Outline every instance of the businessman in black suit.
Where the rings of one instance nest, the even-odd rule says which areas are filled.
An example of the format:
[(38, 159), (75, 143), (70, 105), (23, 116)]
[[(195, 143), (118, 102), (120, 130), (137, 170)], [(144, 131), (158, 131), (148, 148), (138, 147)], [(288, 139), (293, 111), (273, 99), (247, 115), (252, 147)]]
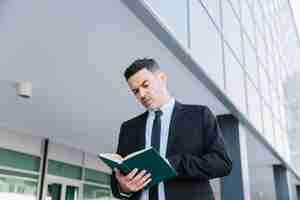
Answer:
[(113, 172), (111, 181), (112, 191), (117, 198), (135, 200), (214, 200), (212, 189), (209, 183), (210, 179), (226, 176), (231, 172), (232, 167), (232, 163), (225, 149), (224, 140), (216, 119), (208, 107), (199, 105), (188, 105), (182, 104), (174, 100), (170, 95), (167, 89), (167, 76), (160, 68), (154, 59), (139, 59), (130, 65), (125, 71), (124, 75), (131, 90), (137, 99), (147, 110), (147, 111), (140, 115), (123, 123), (120, 130), (119, 141), (117, 151), (123, 157), (131, 153), (144, 148), (152, 146), (158, 150), (162, 156), (166, 157), (170, 163), (178, 173), (177, 177), (165, 182), (160, 183), (146, 190), (142, 189), (151, 181), (151, 175), (142, 169), (136, 169), (125, 175), (117, 170)]

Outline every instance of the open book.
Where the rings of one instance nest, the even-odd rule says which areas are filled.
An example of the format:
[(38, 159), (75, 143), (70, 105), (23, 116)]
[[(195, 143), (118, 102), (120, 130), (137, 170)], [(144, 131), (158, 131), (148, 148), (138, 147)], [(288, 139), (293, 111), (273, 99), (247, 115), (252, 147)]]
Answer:
[(146, 187), (146, 188), (150, 187), (162, 181), (165, 181), (171, 178), (176, 176), (177, 174), (175, 170), (169, 163), (165, 158), (161, 157), (155, 149), (151, 147), (152, 148), (147, 148), (133, 153), (123, 158), (117, 154), (98, 154), (98, 157), (112, 169), (116, 168), (120, 170), (123, 174), (127, 174), (135, 168), (141, 170), (145, 170), (149, 173), (150, 171), (152, 180)]

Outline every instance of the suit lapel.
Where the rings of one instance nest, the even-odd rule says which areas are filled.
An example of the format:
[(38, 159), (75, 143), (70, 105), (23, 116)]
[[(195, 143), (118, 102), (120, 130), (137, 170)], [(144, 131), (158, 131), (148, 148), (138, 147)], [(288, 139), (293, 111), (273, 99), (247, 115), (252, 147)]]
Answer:
[(145, 138), (146, 126), (148, 114), (147, 110), (146, 112), (141, 115), (141, 117), (137, 123), (138, 130), (135, 132), (138, 134), (136, 138), (137, 138), (137, 148), (138, 150), (146, 148), (145, 147)]
[(181, 114), (182, 110), (182, 104), (176, 101), (175, 100), (175, 105), (172, 113), (171, 118), (170, 124), (168, 137), (167, 146), (166, 156), (168, 156), (170, 154), (172, 145), (174, 144), (175, 134), (175, 132), (176, 128), (175, 128), (178, 117)]

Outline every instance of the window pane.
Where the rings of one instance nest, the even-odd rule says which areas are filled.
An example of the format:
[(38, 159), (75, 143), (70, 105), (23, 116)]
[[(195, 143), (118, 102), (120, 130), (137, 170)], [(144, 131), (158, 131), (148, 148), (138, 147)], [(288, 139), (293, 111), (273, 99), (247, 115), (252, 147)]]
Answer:
[(245, 94), (244, 81), (244, 72), (242, 68), (237, 62), (227, 47), (225, 45), (225, 59), (226, 79), (226, 90), (227, 94), (242, 113), (246, 114)]
[(286, 116), (285, 108), (283, 104), (283, 102), (280, 107), (281, 115), (282, 122), (281, 120), (282, 126), (284, 129), (285, 131), (287, 128), (287, 123), (286, 119), (287, 121)]
[(155, 13), (159, 16), (162, 21), (172, 32), (175, 36), (183, 45), (187, 47), (187, 1), (185, 0), (178, 1), (166, 0), (162, 1), (158, 0), (146, 0), (147, 3), (153, 8)]
[[(253, 5), (254, 1), (253, 3), (254, 0), (246, 0), (251, 10), (252, 9), (253, 11)], [(241, 4), (242, 4), (242, 3), (241, 2)]]
[[(212, 17), (217, 26), (220, 27), (220, 0), (202, 0), (201, 2), (203, 3), (205, 7), (208, 11), (209, 13)], [(191, 0), (194, 1), (199, 1), (197, 0)]]
[(232, 8), (228, 2), (229, 1), (223, 1), (222, 6), (223, 4), (223, 30), (225, 39), (233, 49), (239, 60), (240, 61), (242, 61), (241, 42), (240, 25), (238, 20), (234, 14)]
[(274, 131), (275, 139), (275, 143), (276, 149), (280, 152), (282, 152), (283, 148), (282, 149), (283, 145), (281, 140), (281, 136), (283, 133), (279, 123), (274, 123), (274, 127), (275, 133)]
[(275, 90), (273, 86), (271, 90), (272, 100), (272, 110), (274, 114), (274, 117), (277, 118), (275, 119), (279, 121), (280, 119), (280, 115), (279, 104), (278, 99), (279, 101), (276, 90)]
[(46, 200), (61, 200), (62, 184), (54, 183), (53, 184), (49, 184), (47, 189), (48, 189), (47, 193)]
[(262, 0), (264, 1), (260, 1), (263, 9), (264, 15), (266, 19), (267, 20), (269, 21), (271, 16), (271, 12), (273, 8), (273, 3), (272, 1), (274, 0)]
[[(280, 75), (279, 73), (279, 77), (280, 77), (277, 82), (278, 84), (277, 83), (278, 88), (278, 92), (281, 100), (282, 99), (284, 98), (283, 88), (283, 84), (284, 84), (282, 81), (281, 74)], [(282, 73), (282, 67), (284, 66), (281, 66), (278, 68), (279, 72), (280, 73)]]
[(247, 2), (243, 2), (245, 3), (241, 3), (242, 13), (242, 21), (243, 27), (247, 34), (252, 44), (256, 43), (255, 42), (254, 35), (255, 37), (254, 26), (252, 14), (252, 11), (249, 6)]
[(102, 200), (107, 198), (111, 196), (110, 194), (111, 194), (110, 190), (108, 188), (104, 188), (97, 186), (88, 185), (84, 185), (83, 192), (83, 196), (84, 200)]
[(0, 177), (0, 199), (3, 200), (8, 200), (12, 199), (17, 200), (36, 200), (37, 196), (37, 183), (32, 181), (24, 180), (11, 177)]
[(249, 116), (250, 120), (255, 127), (256, 127), (258, 131), (262, 133), (263, 131), (262, 122), (261, 107), (260, 102), (260, 98), (257, 90), (254, 86), (252, 82), (247, 79), (247, 88), (248, 104)]
[(222, 63), (222, 57), (221, 40), (220, 36), (215, 27), (209, 18), (203, 7), (201, 5), (197, 0), (192, 0), (190, 6), (191, 10), (191, 52), (194, 57), (208, 75), (211, 78), (217, 83), (220, 88), (224, 88), (223, 68)]
[(274, 52), (275, 53), (273, 57), (274, 65), (274, 74), (272, 78), (271, 78), (274, 86), (278, 91), (278, 85), (280, 81), (279, 72), (280, 63), (278, 57), (279, 59), (277, 52), (276, 53)]
[(25, 170), (34, 171), (38, 172), (40, 165), (40, 158), (27, 154), (26, 154), (11, 150), (2, 148), (0, 148), (0, 166), (10, 167), (13, 168)]
[(265, 47), (264, 41), (261, 35), (257, 33), (257, 30), (256, 32), (256, 36), (257, 44), (256, 42), (257, 49), (257, 53), (259, 61), (263, 66), (266, 66), (267, 65), (266, 56), (267, 58)]
[(256, 87), (258, 87), (258, 66), (257, 66), (255, 50), (250, 45), (249, 41), (246, 37), (244, 40), (245, 58), (245, 68), (252, 80)]
[(263, 97), (267, 103), (268, 104), (270, 105), (271, 104), (271, 100), (269, 86), (270, 86), (269, 83), (270, 85), (268, 78), (264, 69), (262, 68), (260, 68), (260, 73), (259, 73), (261, 85), (261, 93)]
[(79, 188), (77, 187), (68, 185), (67, 187), (66, 185), (65, 200), (78, 200), (79, 198), (78, 199), (79, 195)]
[(266, 59), (267, 59), (267, 63), (266, 63), (265, 67), (267, 71), (272, 82), (275, 81), (274, 78), (274, 55), (273, 55), (269, 53), (268, 52)]
[(253, 4), (254, 6), (253, 5), (254, 10), (253, 8), (253, 13), (255, 13), (256, 27), (256, 28), (260, 34), (263, 34), (264, 30), (264, 19), (262, 10), (260, 4), (260, 0), (254, 0)]
[(285, 131), (283, 135), (282, 133), (283, 139), (283, 145), (284, 143), (283, 148), (284, 148), (283, 151), (284, 157), (288, 160), (286, 161), (290, 162), (290, 152), (288, 140), (288, 136), (286, 132)]
[(65, 163), (60, 161), (50, 160), (49, 159), (48, 166), (48, 173), (52, 175), (58, 176), (75, 179), (81, 179), (81, 170), (82, 170), (80, 166), (77, 166), (70, 164)]
[[(240, 7), (239, 3), (240, 5), (240, 0), (225, 0), (232, 5), (234, 11), (237, 13), (238, 17), (240, 17)], [(223, 2), (225, 2), (224, 0)]]
[(267, 54), (271, 56), (272, 58), (272, 52), (273, 54), (272, 49), (272, 40), (270, 32), (268, 28), (268, 26), (266, 23), (265, 26), (264, 38), (266, 42), (266, 46)]
[(91, 169), (87, 169), (86, 167), (85, 172), (85, 180), (87, 181), (96, 183), (105, 185), (109, 185), (110, 183), (110, 175), (106, 173), (99, 171)]
[(271, 112), (269, 108), (266, 104), (263, 104), (263, 112), (264, 128), (264, 135), (267, 140), (272, 144), (274, 144), (273, 126), (272, 116)]

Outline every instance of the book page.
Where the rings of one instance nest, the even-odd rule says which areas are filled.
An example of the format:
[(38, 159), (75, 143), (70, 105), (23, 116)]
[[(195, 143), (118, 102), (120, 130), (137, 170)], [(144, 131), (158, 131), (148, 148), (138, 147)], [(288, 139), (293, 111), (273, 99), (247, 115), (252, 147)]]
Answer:
[(120, 163), (124, 160), (123, 159), (120, 155), (116, 154), (106, 153), (102, 153), (104, 154), (99, 154), (100, 156), (116, 162), (119, 163)]
[(143, 149), (130, 154), (123, 158), (125, 159), (122, 160), (125, 160), (135, 156), (136, 155), (140, 154), (152, 148), (145, 148), (147, 149)]

